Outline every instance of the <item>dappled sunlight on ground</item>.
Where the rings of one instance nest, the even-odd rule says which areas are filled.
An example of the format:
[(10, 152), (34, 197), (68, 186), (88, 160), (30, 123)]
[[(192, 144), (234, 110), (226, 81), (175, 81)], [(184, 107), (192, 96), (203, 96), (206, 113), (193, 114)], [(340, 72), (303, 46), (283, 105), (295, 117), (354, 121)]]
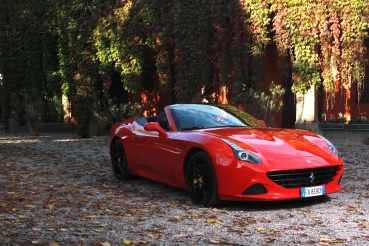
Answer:
[(227, 202), (216, 208), (203, 208), (193, 205), (186, 191), (141, 178), (129, 181), (117, 181), (112, 173), (109, 154), (109, 136), (102, 136), (86, 139), (78, 139), (75, 134), (49, 134), (36, 136), (0, 134), (0, 245), (7, 245), (67, 245), (120, 245), (125, 244), (148, 245), (257, 245), (266, 245), (272, 243), (279, 245), (311, 244), (315, 245), (324, 244), (365, 245), (369, 238), (369, 148), (338, 148), (346, 164), (344, 177), (342, 181), (343, 191), (328, 196), (277, 202)]

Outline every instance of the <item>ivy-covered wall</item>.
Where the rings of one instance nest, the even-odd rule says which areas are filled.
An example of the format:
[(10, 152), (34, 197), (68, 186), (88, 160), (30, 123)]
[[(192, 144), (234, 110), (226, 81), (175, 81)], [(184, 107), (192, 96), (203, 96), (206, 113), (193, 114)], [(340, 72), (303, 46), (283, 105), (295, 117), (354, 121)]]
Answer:
[[(125, 101), (142, 100), (147, 104), (147, 113), (154, 113), (169, 101), (182, 102), (199, 101), (205, 99), (210, 102), (241, 103), (247, 106), (249, 95), (262, 95), (256, 90), (269, 88), (272, 81), (283, 85), (284, 78), (291, 77), (291, 88), (294, 93), (305, 93), (312, 85), (323, 86), (325, 111), (336, 110), (337, 105), (349, 105), (351, 88), (356, 87), (360, 97), (363, 86), (366, 48), (363, 41), (368, 37), (369, 19), (369, 2), (365, 0), (190, 0), (100, 0), (40, 1), (4, 0), (0, 10), (0, 70), (8, 87), (8, 92), (15, 94), (26, 87), (34, 87), (46, 94), (60, 96), (62, 92), (68, 95), (74, 106), (74, 112), (81, 136), (86, 136), (92, 109), (97, 105), (97, 89), (99, 84), (112, 82), (115, 73), (119, 73), (122, 88), (130, 94)], [(267, 46), (275, 46), (273, 60), (267, 60)]]

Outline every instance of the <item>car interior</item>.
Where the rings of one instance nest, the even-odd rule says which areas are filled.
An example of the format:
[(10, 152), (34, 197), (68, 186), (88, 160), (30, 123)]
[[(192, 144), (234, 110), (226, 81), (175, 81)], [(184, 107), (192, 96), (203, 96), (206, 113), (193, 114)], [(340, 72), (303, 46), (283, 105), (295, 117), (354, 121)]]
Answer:
[(135, 121), (142, 126), (149, 122), (156, 122), (165, 130), (169, 130), (169, 126), (167, 117), (165, 112), (163, 112), (158, 115), (159, 116), (152, 116), (136, 118)]

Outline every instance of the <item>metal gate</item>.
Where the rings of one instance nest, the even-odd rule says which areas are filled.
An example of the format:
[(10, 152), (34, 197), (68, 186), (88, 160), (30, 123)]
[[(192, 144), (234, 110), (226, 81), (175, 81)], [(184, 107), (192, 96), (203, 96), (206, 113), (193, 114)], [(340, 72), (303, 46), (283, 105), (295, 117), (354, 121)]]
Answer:
[(63, 120), (63, 112), (62, 103), (61, 99), (55, 98), (51, 98), (45, 97), (44, 100), (44, 122), (47, 123), (61, 123)]

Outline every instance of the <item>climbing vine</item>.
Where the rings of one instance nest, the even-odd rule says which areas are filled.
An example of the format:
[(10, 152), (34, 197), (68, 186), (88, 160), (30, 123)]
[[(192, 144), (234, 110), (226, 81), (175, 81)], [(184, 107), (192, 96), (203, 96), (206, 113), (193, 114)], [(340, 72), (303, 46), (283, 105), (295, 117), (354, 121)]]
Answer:
[(273, 1), (271, 8), (275, 16), (273, 20), (274, 30), (276, 32), (275, 41), (279, 50), (280, 54), (289, 54), (292, 66), (293, 76), (293, 91), (304, 94), (312, 85), (323, 86), (327, 94), (326, 101), (327, 108), (333, 105), (335, 97), (335, 83), (338, 83), (342, 91), (347, 91), (356, 82), (359, 98), (362, 90), (365, 63), (364, 56), (365, 52), (364, 39), (368, 37), (368, 29), (369, 25), (368, 16), (368, 4), (365, 0), (347, 1), (330, 1), (326, 0), (316, 1), (302, 1), (298, 0), (288, 1), (279, 0), (281, 1)]
[(269, 16), (270, 14), (269, 1), (261, 0), (245, 0), (241, 1), (241, 5), (247, 16), (245, 19), (248, 28), (252, 38), (251, 50), (251, 54), (253, 58), (254, 64), (253, 68), (254, 68), (253, 80), (261, 85), (263, 80), (263, 73), (264, 75), (263, 65), (265, 57), (265, 53), (266, 47), (270, 39), (268, 36), (270, 31), (268, 27), (271, 21)]
[[(74, 103), (81, 136), (86, 136), (91, 109), (96, 106), (96, 89), (99, 81), (109, 81), (112, 74), (118, 71), (124, 90), (137, 95), (144, 89), (143, 80), (148, 70), (147, 58), (153, 65), (152, 73), (159, 83), (161, 91), (174, 91), (177, 102), (198, 101), (205, 98), (212, 102), (226, 101), (230, 99), (246, 97), (249, 90), (267, 88), (262, 84), (271, 82), (264, 79), (264, 64), (267, 46), (274, 43), (278, 51), (283, 77), (292, 71), (292, 92), (304, 94), (313, 86), (323, 86), (327, 96), (327, 107), (333, 105), (337, 88), (346, 93), (355, 84), (360, 99), (363, 83), (366, 50), (363, 41), (368, 38), (369, 18), (369, 2), (365, 0), (197, 0), (190, 1), (176, 0), (106, 0), (86, 1), (82, 0), (60, 1), (35, 1), (5, 0), (0, 11), (0, 67), (9, 90), (15, 92), (28, 86), (35, 87), (47, 94), (60, 95), (63, 90)], [(222, 99), (216, 87), (221, 87), (226, 94), (227, 100)]]

